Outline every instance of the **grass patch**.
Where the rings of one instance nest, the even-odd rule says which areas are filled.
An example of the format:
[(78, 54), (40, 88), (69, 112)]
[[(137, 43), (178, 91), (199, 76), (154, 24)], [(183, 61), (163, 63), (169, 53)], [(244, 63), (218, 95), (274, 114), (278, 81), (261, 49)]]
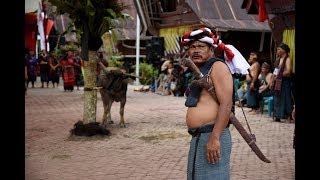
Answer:
[(148, 143), (156, 143), (163, 140), (173, 139), (189, 137), (189, 134), (185, 133), (185, 134), (179, 132), (173, 131), (167, 131), (163, 132), (153, 132), (144, 136), (139, 137), (139, 139), (144, 141)]
[(55, 155), (51, 157), (53, 158), (51, 159), (63, 159), (61, 160), (66, 159), (67, 159), (71, 157), (70, 155)]

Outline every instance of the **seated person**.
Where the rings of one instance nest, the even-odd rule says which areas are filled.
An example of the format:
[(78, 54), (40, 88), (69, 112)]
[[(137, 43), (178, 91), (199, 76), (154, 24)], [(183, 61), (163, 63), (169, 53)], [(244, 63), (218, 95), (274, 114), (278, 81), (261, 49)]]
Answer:
[(273, 90), (272, 92), (271, 87), (273, 83), (272, 74), (270, 70), (271, 67), (270, 66), (268, 63), (264, 62), (262, 65), (261, 69), (261, 73), (259, 74), (258, 79), (260, 83), (258, 97), (259, 101), (261, 101), (263, 97), (268, 97), (273, 96)]
[(259, 111), (256, 112), (260, 112), (261, 105), (263, 97), (268, 97), (273, 96), (273, 92), (271, 89), (271, 87), (273, 83), (272, 74), (270, 70), (271, 67), (270, 66), (268, 63), (264, 62), (262, 65), (261, 70), (261, 72), (258, 77), (258, 81), (260, 82), (259, 90), (257, 97), (257, 98), (259, 102)]
[(241, 106), (245, 106), (243, 105), (246, 103), (247, 97), (247, 85), (246, 83), (242, 83), (242, 84), (238, 90), (237, 91), (235, 97), (236, 100), (235, 105), (239, 107)]

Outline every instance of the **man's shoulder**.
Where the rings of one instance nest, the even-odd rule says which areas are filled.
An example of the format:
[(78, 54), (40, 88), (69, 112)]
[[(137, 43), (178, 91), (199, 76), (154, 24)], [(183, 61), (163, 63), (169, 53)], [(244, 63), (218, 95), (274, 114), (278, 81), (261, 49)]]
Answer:
[[(226, 66), (225, 60), (217, 57), (214, 57), (210, 58), (209, 62), (210, 62), (212, 67), (217, 64), (225, 64)], [(216, 63), (217, 62), (219, 63)]]
[(221, 73), (223, 74), (227, 72), (230, 72), (230, 76), (231, 74), (230, 70), (228, 66), (224, 60), (220, 61), (222, 60), (217, 60), (219, 61), (216, 61), (212, 64), (211, 69), (212, 69), (211, 72), (214, 72), (219, 74)]
[(251, 65), (253, 69), (260, 70), (260, 66), (259, 62), (255, 62), (257, 63), (254, 63)]
[(209, 61), (212, 61), (213, 63), (217, 61), (220, 61), (225, 63), (225, 60), (221, 58), (217, 57), (212, 57), (212, 59), (211, 57)]
[(222, 66), (226, 66), (227, 68), (227, 65), (224, 59), (219, 58), (215, 57), (214, 57), (210, 59), (211, 63), (212, 63), (211, 66), (217, 66), (215, 65)]

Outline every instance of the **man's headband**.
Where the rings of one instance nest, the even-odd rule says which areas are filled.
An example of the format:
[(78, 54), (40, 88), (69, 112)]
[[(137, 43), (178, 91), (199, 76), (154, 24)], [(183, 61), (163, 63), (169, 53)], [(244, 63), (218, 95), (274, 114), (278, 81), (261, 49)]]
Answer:
[(184, 46), (189, 45), (190, 42), (194, 41), (198, 41), (210, 44), (210, 45), (214, 45), (214, 39), (213, 41), (214, 35), (210, 29), (206, 27), (201, 27), (203, 28), (196, 29), (192, 31), (187, 32), (183, 35), (182, 40), (182, 45)]
[(192, 31), (187, 32), (183, 35), (182, 40), (182, 46), (187, 46), (193, 41), (198, 41), (206, 43), (217, 48), (225, 52), (227, 58), (226, 59), (230, 61), (233, 59), (234, 55), (232, 51), (227, 47), (225, 45), (219, 38), (219, 37), (216, 32), (213, 33), (210, 29), (206, 27), (201, 27), (203, 28), (196, 29)]

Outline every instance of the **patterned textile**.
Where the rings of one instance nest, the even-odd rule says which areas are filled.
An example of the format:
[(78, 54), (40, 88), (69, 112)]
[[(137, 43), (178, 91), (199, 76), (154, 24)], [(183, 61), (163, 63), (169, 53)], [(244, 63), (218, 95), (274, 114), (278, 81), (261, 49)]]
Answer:
[(274, 98), (274, 114), (275, 118), (285, 119), (289, 116), (290, 116), (293, 109), (293, 101), (291, 92), (292, 88), (292, 79), (287, 77), (283, 77), (282, 80), (280, 96), (275, 95)]
[[(188, 156), (187, 173), (187, 180), (195, 180), (193, 179), (200, 180), (230, 180), (230, 165), (231, 143), (231, 136), (229, 128), (225, 128), (221, 136), (220, 141), (221, 147), (220, 151), (221, 153), (221, 157), (220, 161), (219, 161), (214, 164), (209, 164), (206, 158), (206, 145), (210, 137), (211, 132), (207, 133), (201, 133), (201, 136), (192, 137), (190, 144), (190, 148)], [(192, 176), (194, 175), (194, 179)], [(194, 168), (194, 173), (193, 172)]]
[(213, 39), (214, 35), (209, 28), (204, 27), (204, 28), (197, 29), (193, 31), (190, 31), (184, 34), (184, 36), (182, 38), (182, 45), (188, 45), (190, 41), (198, 40), (198, 41), (207, 43), (211, 45), (214, 45), (214, 41)]
[(65, 66), (65, 69), (63, 73), (64, 86), (67, 87), (73, 87), (75, 84), (75, 80), (74, 67), (72, 66)]

